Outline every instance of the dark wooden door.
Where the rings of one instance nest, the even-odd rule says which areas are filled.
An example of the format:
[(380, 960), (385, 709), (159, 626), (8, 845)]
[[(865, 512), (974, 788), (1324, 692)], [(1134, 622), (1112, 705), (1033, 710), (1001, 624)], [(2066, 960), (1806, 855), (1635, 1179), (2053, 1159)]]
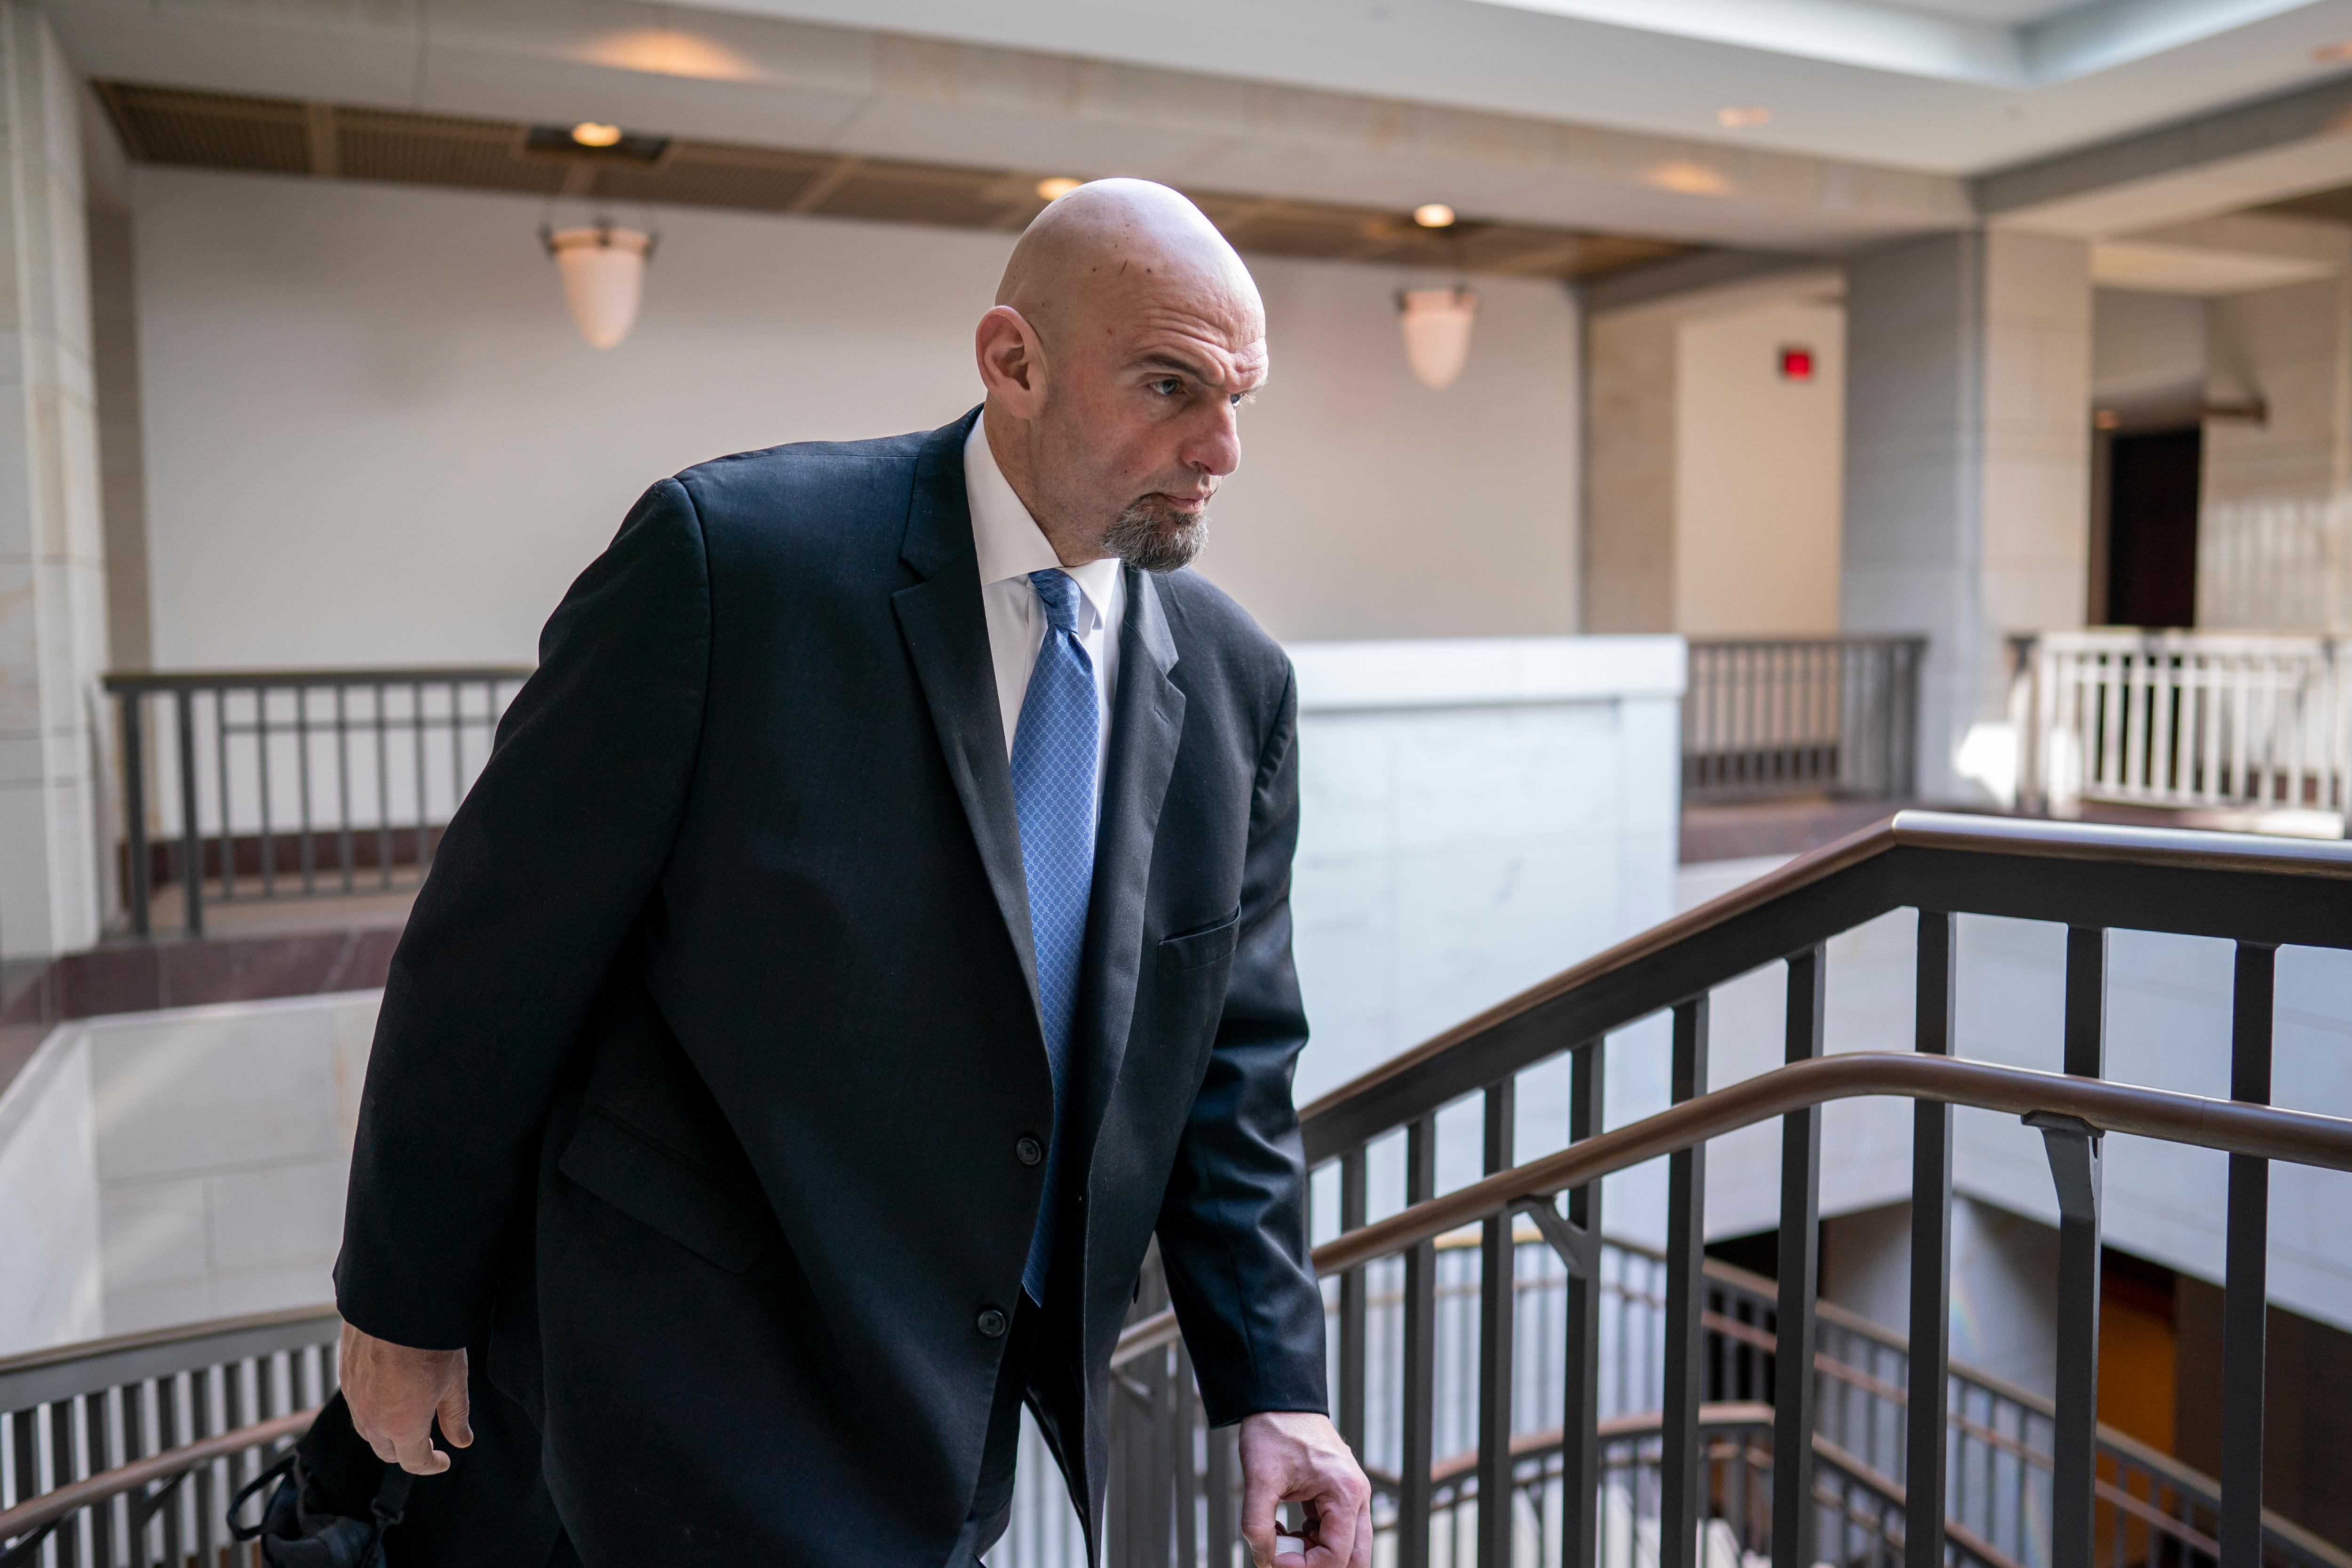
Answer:
[(2195, 624), (2196, 576), (2202, 437), (2200, 426), (2115, 437), (2112, 442), (2108, 548), (2107, 619), (2110, 624), (2154, 627), (2189, 627)]

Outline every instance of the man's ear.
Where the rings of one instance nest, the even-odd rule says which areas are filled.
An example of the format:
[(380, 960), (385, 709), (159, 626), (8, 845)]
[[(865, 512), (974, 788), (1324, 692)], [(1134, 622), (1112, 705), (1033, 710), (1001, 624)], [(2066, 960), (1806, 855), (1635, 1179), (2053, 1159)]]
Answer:
[(1025, 420), (1035, 417), (1045, 401), (1046, 368), (1041, 344), (1034, 327), (1013, 307), (998, 305), (983, 315), (976, 330), (975, 347), (978, 367), (989, 399), (1014, 417)]

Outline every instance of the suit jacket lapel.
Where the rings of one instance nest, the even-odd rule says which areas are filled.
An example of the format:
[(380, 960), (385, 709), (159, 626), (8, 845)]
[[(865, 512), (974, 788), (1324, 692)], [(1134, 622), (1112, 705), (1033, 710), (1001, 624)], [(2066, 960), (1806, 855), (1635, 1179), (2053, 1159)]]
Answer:
[(1178, 655), (1152, 576), (1125, 566), (1127, 598), (1089, 914), (1079, 1039), (1090, 1047), (1082, 1125), (1089, 1146), (1122, 1062), (1143, 963), (1141, 934), (1156, 830), (1178, 752), (1187, 698), (1170, 678)]
[(1036, 968), (1017, 818), (983, 608), (962, 466), (962, 447), (976, 413), (930, 435), (919, 453), (902, 559), (925, 580), (893, 594), (893, 603), (953, 781), (1035, 1007), (1037, 999)]

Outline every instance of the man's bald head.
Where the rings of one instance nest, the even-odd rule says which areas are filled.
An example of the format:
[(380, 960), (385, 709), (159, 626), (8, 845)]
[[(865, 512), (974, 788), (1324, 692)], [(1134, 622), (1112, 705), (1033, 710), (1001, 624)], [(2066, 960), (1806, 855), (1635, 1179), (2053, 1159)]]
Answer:
[(1034, 219), (1016, 245), (1000, 283), (994, 303), (1011, 307), (1034, 322), (1048, 322), (1127, 309), (1157, 294), (1198, 295), (1205, 304), (1223, 305), (1263, 318), (1255, 288), (1244, 265), (1223, 236), (1189, 199), (1168, 186), (1139, 179), (1114, 178), (1085, 184), (1051, 203)]
[(1237, 406), (1265, 377), (1264, 310), (1246, 267), (1215, 226), (1181, 194), (1146, 180), (1108, 179), (1085, 184), (1047, 205), (1018, 241), (975, 342), (988, 400), (984, 417), (991, 452), (1066, 565), (1113, 554), (1154, 571), (1187, 563), (1205, 537), (1205, 506), (1219, 479), (1238, 463)]

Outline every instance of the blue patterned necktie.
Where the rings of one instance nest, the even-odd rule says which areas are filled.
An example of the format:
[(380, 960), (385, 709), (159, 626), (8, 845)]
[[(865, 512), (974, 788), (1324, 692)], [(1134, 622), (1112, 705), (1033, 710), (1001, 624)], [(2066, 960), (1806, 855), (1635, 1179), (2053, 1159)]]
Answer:
[(1097, 765), (1101, 717), (1092, 662), (1076, 632), (1079, 588), (1063, 570), (1044, 570), (1028, 574), (1049, 621), (1024, 699), (1011, 754), (1011, 773), (1020, 831), (1045, 1038), (1052, 1078), (1055, 1124), (1049, 1132), (1045, 1195), (1024, 1273), (1023, 1285), (1032, 1299), (1042, 1301), (1053, 1251), (1071, 1037), (1095, 858)]

